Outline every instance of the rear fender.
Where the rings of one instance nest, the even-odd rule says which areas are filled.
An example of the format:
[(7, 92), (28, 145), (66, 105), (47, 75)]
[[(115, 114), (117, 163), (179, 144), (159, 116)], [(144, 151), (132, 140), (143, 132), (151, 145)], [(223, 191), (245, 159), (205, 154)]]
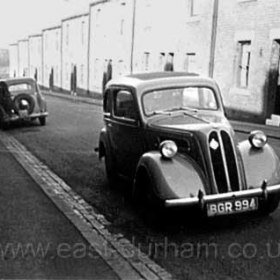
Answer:
[(108, 142), (108, 140), (106, 128), (102, 128), (101, 132), (100, 133), (99, 140), (99, 144), (98, 151), (99, 159), (102, 159), (105, 155), (105, 151), (109, 152), (110, 146)]
[(134, 187), (143, 187), (136, 180), (142, 179), (137, 175), (146, 173), (152, 181), (152, 185), (154, 189), (154, 193), (161, 199), (168, 199), (186, 197), (193, 197), (198, 195), (199, 191), (205, 194), (204, 187), (204, 181), (202, 172), (198, 165), (190, 158), (188, 157), (177, 155), (171, 159), (164, 159), (158, 151), (154, 151), (146, 153), (142, 156), (138, 164), (135, 178)]
[(280, 183), (280, 162), (278, 157), (272, 147), (267, 143), (262, 149), (257, 149), (252, 147), (248, 140), (242, 142), (238, 145), (241, 155), (244, 167), (245, 174), (248, 188), (253, 187), (258, 187), (262, 186), (264, 180), (266, 180), (268, 186), (278, 184)]

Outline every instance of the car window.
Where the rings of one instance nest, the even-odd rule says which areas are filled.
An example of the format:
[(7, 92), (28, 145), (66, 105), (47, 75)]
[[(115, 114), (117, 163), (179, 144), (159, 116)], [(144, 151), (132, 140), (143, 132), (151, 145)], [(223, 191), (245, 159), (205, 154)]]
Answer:
[(209, 88), (205, 87), (182, 87), (180, 88), (174, 88), (155, 90), (146, 93), (143, 97), (143, 103), (144, 111), (146, 115), (150, 115), (160, 111), (167, 111), (185, 109), (212, 110), (217, 110), (218, 106), (215, 94), (213, 90)]
[(18, 91), (22, 91), (22, 90), (24, 91), (28, 90), (28, 91), (32, 90), (32, 85), (28, 83), (19, 83), (21, 84), (17, 84), (11, 85), (9, 87), (9, 91), (11, 92)]
[(135, 120), (137, 117), (135, 105), (133, 98), (132, 93), (126, 90), (119, 90), (115, 96), (114, 109), (114, 114), (116, 117), (120, 117), (124, 118), (131, 119)]

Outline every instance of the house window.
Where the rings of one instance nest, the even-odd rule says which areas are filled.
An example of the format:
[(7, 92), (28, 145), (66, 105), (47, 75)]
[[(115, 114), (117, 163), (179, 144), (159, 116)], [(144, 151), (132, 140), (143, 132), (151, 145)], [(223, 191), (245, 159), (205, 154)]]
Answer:
[(125, 20), (123, 19), (121, 20), (120, 29), (120, 34), (123, 35), (124, 33), (124, 24)]
[(83, 20), (81, 23), (81, 41), (82, 45), (84, 45), (85, 39), (85, 23)]
[(183, 67), (186, 72), (192, 73), (197, 71), (196, 54), (197, 53), (186, 53)]
[(48, 34), (46, 34), (45, 37), (45, 50), (49, 49), (48, 48)]
[(84, 66), (85, 65), (81, 64), (80, 69), (80, 76), (81, 74), (80, 79), (82, 86), (84, 82)]
[(250, 60), (251, 54), (251, 42), (249, 41), (242, 41), (238, 42), (238, 59), (237, 78), (237, 86), (244, 88), (247, 88), (249, 83)]
[(164, 70), (165, 58), (165, 53), (160, 53), (159, 58), (159, 70), (162, 71)]
[(67, 24), (66, 27), (66, 45), (70, 44), (69, 43), (69, 24)]
[(150, 53), (149, 52), (145, 52), (144, 55), (144, 71), (148, 71), (149, 69), (149, 63)]
[(59, 33), (57, 30), (56, 35), (56, 49), (58, 52), (59, 48)]
[(189, 15), (191, 16), (195, 16), (200, 14), (201, 10), (202, 0), (189, 0)]

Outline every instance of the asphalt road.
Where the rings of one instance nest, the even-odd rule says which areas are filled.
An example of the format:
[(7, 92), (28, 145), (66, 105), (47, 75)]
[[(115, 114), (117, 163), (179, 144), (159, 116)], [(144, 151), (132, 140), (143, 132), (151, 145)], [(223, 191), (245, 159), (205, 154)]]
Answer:
[[(224, 219), (216, 221), (189, 223), (183, 217), (180, 223), (168, 223), (163, 227), (154, 226), (145, 224), (134, 208), (129, 197), (127, 188), (120, 184), (113, 187), (109, 186), (105, 176), (103, 165), (98, 159), (93, 148), (97, 146), (99, 131), (103, 125), (101, 107), (87, 104), (68, 101), (52, 97), (47, 97), (50, 116), (45, 127), (35, 124), (12, 128), (9, 132), (61, 177), (88, 202), (111, 221), (110, 231), (122, 233), (137, 246), (178, 279), (280, 279), (280, 208), (269, 217), (249, 217), (234, 219)], [(280, 156), (280, 145), (275, 139), (272, 143)], [(239, 133), (238, 137), (242, 138), (247, 137)]]

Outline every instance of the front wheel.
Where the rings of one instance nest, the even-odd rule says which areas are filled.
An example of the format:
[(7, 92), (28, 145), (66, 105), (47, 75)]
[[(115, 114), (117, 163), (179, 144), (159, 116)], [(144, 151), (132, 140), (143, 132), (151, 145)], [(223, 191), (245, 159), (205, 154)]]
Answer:
[(41, 125), (43, 126), (46, 125), (46, 117), (39, 117), (40, 126)]

